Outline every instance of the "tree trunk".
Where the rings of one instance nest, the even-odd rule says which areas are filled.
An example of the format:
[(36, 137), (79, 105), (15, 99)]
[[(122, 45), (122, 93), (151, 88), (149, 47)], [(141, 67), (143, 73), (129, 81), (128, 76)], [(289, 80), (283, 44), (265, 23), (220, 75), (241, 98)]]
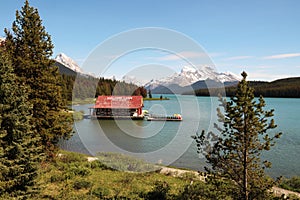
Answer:
[(248, 200), (248, 182), (247, 177), (248, 173), (247, 166), (247, 155), (248, 157), (247, 152), (245, 148), (244, 155), (244, 164), (243, 168), (244, 166), (243, 179), (243, 190), (244, 200)]
[(247, 131), (248, 133), (247, 123), (248, 125), (247, 120), (248, 117), (246, 113), (248, 112), (244, 109), (244, 133), (243, 137), (244, 141), (244, 150), (243, 155), (244, 153), (243, 166), (243, 192), (244, 200), (248, 200), (249, 199), (248, 190), (248, 178), (247, 180), (248, 175), (248, 171), (247, 167), (248, 163), (247, 164), (248, 158), (248, 144), (247, 139), (248, 141), (248, 136)]

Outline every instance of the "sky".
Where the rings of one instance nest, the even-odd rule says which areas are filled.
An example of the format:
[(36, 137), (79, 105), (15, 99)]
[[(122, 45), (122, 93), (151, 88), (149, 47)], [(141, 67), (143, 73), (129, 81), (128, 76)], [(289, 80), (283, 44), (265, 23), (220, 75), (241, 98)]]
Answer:
[[(281, 78), (300, 76), (300, 0), (251, 0), (246, 1), (234, 0), (189, 0), (185, 1), (167, 0), (128, 0), (124, 1), (112, 0), (108, 1), (100, 0), (79, 0), (75, 1), (67, 0), (29, 0), (30, 4), (37, 8), (47, 31), (51, 36), (54, 47), (54, 56), (61, 52), (69, 56), (84, 68), (85, 60), (104, 42), (127, 31), (149, 27), (156, 27), (166, 30), (170, 30), (189, 38), (201, 47), (211, 60), (218, 72), (232, 72), (238, 75), (243, 71), (247, 72), (250, 80), (265, 80), (270, 81)], [(112, 62), (106, 71), (107, 76), (115, 75), (119, 77), (128, 73), (133, 70), (142, 71), (148, 67), (155, 65), (154, 70), (165, 67), (178, 72), (187, 61), (175, 55), (170, 51), (163, 51), (156, 49), (144, 49), (137, 51), (131, 51)], [(1, 9), (0, 16), (0, 37), (4, 37), (4, 28), (10, 29), (15, 17), (15, 11), (20, 10), (24, 2), (20, 0), (0, 0)], [(188, 51), (183, 51), (179, 54), (188, 59), (192, 59), (203, 54), (198, 52)], [(156, 73), (161, 76), (165, 73)], [(177, 46), (182, 45), (178, 42)]]

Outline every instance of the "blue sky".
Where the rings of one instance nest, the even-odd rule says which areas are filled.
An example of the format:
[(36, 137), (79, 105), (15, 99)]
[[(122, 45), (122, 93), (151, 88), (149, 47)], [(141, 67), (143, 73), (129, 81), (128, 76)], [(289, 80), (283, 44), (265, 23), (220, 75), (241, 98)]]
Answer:
[[(231, 0), (194, 0), (182, 1), (166, 0), (162, 1), (154, 0), (148, 1), (132, 0), (122, 1), (112, 0), (108, 1), (100, 0), (73, 1), (69, 0), (31, 0), (30, 4), (38, 9), (44, 25), (51, 36), (55, 46), (54, 55), (63, 52), (81, 64), (95, 48), (99, 44), (112, 36), (131, 29), (147, 27), (159, 27), (174, 30), (184, 34), (194, 40), (201, 45), (211, 58), (219, 72), (230, 71), (239, 75), (243, 69), (247, 71), (251, 80), (272, 80), (294, 76), (300, 76), (300, 0), (253, 0), (249, 1)], [(163, 65), (171, 65), (177, 72), (185, 64), (181, 61), (173, 62), (177, 60), (169, 54), (147, 51), (133, 54), (118, 60), (107, 75), (116, 73), (119, 77), (135, 65), (147, 65), (151, 63), (162, 64), (156, 60), (164, 60)], [(0, 0), (1, 6), (0, 19), (0, 36), (4, 37), (3, 28), (10, 28), (15, 16), (15, 11), (23, 6), (23, 0)], [(138, 61), (143, 57), (155, 57), (154, 61)], [(193, 56), (193, 52), (185, 52), (187, 56)]]

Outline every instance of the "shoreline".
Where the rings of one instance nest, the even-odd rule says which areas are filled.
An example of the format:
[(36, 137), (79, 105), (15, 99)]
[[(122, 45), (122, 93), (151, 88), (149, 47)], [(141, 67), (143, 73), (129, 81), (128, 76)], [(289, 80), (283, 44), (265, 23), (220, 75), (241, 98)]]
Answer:
[[(206, 176), (203, 175), (198, 172), (198, 171), (186, 169), (182, 169), (171, 167), (159, 165), (156, 165), (161, 169), (155, 172), (168, 176), (177, 177), (182, 177), (185, 175), (190, 174), (194, 176), (197, 179), (201, 181), (205, 182)], [(277, 186), (273, 186), (271, 190), (274, 194), (274, 195), (279, 197), (283, 195), (286, 197), (287, 197), (290, 195), (294, 195), (299, 198), (300, 198), (300, 193), (284, 189)], [(88, 156), (86, 157), (88, 162), (92, 162), (98, 160), (99, 160), (99, 158), (91, 156)]]

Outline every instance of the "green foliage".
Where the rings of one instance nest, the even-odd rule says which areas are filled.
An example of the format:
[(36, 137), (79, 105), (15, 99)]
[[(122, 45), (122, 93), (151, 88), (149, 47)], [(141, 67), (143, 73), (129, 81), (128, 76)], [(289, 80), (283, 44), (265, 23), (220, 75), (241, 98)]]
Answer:
[[(248, 85), (254, 88), (254, 95), (255, 97), (259, 97), (261, 95), (265, 97), (276, 97), (295, 98), (299, 98), (300, 96), (300, 78), (289, 78), (285, 79), (282, 79), (270, 82), (256, 81), (250, 81)], [(202, 89), (196, 90), (195, 93), (198, 96), (217, 96), (220, 94), (224, 96), (228, 96), (230, 97), (235, 95), (235, 92), (237, 88), (236, 86), (231, 86), (223, 88), (218, 88)]]
[[(39, 170), (40, 175), (38, 181), (41, 186), (40, 194), (31, 199), (86, 199), (90, 200), (103, 199), (169, 199), (176, 200), (187, 199), (191, 200), (196, 199), (206, 200), (225, 199), (229, 200), (238, 198), (235, 182), (224, 178), (209, 176), (205, 182), (200, 181), (198, 177), (194, 177), (190, 175), (176, 176), (167, 175), (162, 174), (158, 171), (154, 172), (142, 173), (124, 172), (110, 169), (98, 160), (90, 162), (86, 160), (88, 156), (76, 153), (62, 151), (52, 162), (44, 163)], [(80, 169), (85, 169), (90, 172), (85, 175), (78, 173), (70, 175), (74, 168)], [(275, 198), (271, 197), (257, 198), (266, 200), (271, 199), (283, 199), (281, 198)]]
[(277, 128), (272, 118), (274, 109), (269, 111), (264, 110), (265, 102), (261, 96), (256, 102), (254, 96), (254, 92), (246, 80), (247, 75), (244, 71), (242, 74), (243, 78), (239, 83), (235, 95), (231, 97), (231, 101), (227, 102), (225, 98), (219, 97), (220, 105), (224, 110), (224, 114), (220, 108), (217, 109), (218, 123), (214, 126), (220, 134), (214, 134), (211, 132), (207, 135), (203, 132), (195, 137), (197, 144), (199, 154), (204, 153), (208, 163), (212, 165), (212, 169), (206, 168), (207, 171), (215, 175), (235, 181), (238, 190), (236, 198), (241, 199), (251, 199), (264, 198), (268, 190), (272, 187), (273, 181), (267, 178), (264, 173), (264, 169), (271, 167), (271, 163), (267, 161), (261, 161), (260, 156), (262, 151), (268, 151), (275, 144), (274, 140), (280, 137), (281, 133), (275, 134), (268, 133), (269, 130)]
[(83, 179), (78, 179), (80, 180), (76, 180), (73, 184), (73, 188), (78, 190), (81, 189), (85, 188), (86, 189), (91, 187), (92, 186), (91, 182), (87, 181)]
[(97, 154), (98, 161), (105, 164), (106, 166), (116, 170), (122, 171), (139, 172), (157, 171), (161, 168), (157, 166), (136, 158), (129, 156), (121, 154), (115, 153), (107, 153), (103, 152)]
[(62, 98), (62, 92), (61, 79), (58, 73), (57, 67), (53, 67), (53, 62), (50, 58), (52, 54), (53, 45), (51, 41), (50, 35), (46, 32), (39, 15), (38, 10), (30, 6), (27, 0), (21, 10), (16, 12), (16, 19), (13, 23), (12, 28), (12, 33), (5, 29), (6, 37), (5, 47), (11, 58), (14, 71), (17, 76), (17, 82), (21, 85), (25, 85), (31, 89), (28, 92), (29, 101), (32, 105), (31, 115), (32, 113), (31, 123), (35, 125), (32, 130), (34, 135), (39, 135), (45, 151), (49, 158), (55, 155), (57, 148), (58, 141), (63, 138), (65, 139), (70, 137), (72, 128), (72, 117), (65, 109), (66, 102)]
[(83, 119), (84, 111), (73, 111), (73, 119), (76, 121), (82, 120)]
[(232, 183), (226, 182), (220, 179), (218, 180), (214, 180), (214, 183), (210, 182), (206, 183), (202, 182), (191, 183), (185, 186), (183, 190), (177, 198), (179, 200), (204, 200), (208, 199), (219, 200), (231, 200), (234, 198), (231, 198), (234, 186)]
[(92, 190), (92, 194), (100, 199), (104, 199), (108, 197), (110, 195), (110, 191), (106, 188), (104, 187), (99, 186), (101, 187), (97, 187), (96, 189)]
[[(67, 152), (62, 152), (55, 159), (55, 160), (41, 167), (40, 170), (39, 184), (43, 186), (40, 195), (35, 199), (145, 199), (148, 194), (153, 195), (159, 193), (163, 194), (166, 193), (166, 199), (173, 199), (178, 195), (180, 191), (190, 180), (186, 180), (181, 178), (177, 178), (170, 176), (166, 176), (158, 172), (140, 173), (125, 172), (113, 170), (103, 164), (98, 160), (88, 162), (86, 156), (77, 153)], [(89, 172), (83, 175), (80, 171), (83, 171), (81, 169), (87, 170)], [(161, 189), (159, 185), (164, 185)]]
[(115, 80), (108, 79), (102, 78), (98, 78), (82, 76), (78, 75), (79, 76), (73, 76), (62, 74), (62, 79), (64, 91), (63, 96), (69, 101), (80, 99), (92, 98), (97, 97), (100, 95), (131, 95), (147, 97), (147, 90), (143, 87), (139, 87), (135, 85)]
[(40, 138), (32, 133), (31, 115), (30, 113), (32, 106), (28, 101), (27, 91), (30, 89), (25, 86), (16, 84), (16, 75), (13, 73), (13, 69), (5, 53), (0, 48), (0, 131), (0, 199), (2, 195), (10, 197), (26, 198), (33, 195), (36, 191), (38, 185), (35, 185), (35, 181), (37, 174), (37, 163), (42, 156), (42, 148), (37, 146)]
[(290, 179), (286, 179), (282, 180), (281, 185), (280, 183), (280, 187), (284, 188), (285, 189), (293, 191), (298, 192), (300, 193), (300, 177), (296, 176), (294, 177), (293, 177)]
[(152, 191), (148, 192), (148, 193), (145, 198), (147, 200), (164, 200), (169, 199), (168, 197), (168, 193), (170, 189), (170, 187), (167, 182), (164, 182), (158, 181), (154, 183), (154, 187)]

